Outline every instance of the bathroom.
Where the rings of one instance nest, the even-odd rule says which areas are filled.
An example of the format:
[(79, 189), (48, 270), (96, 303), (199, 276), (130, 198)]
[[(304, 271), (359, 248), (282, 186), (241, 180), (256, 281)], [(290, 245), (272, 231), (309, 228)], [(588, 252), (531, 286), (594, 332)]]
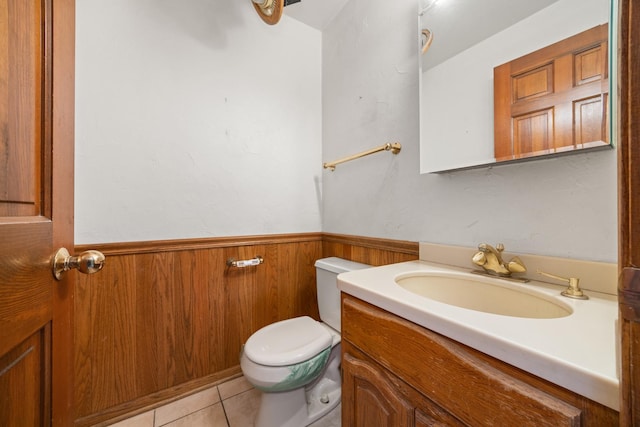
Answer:
[[(238, 356), (243, 343), (256, 329), (276, 321), (302, 315), (318, 317), (314, 263), (317, 258), (336, 256), (374, 266), (418, 259), (418, 241), (475, 248), (480, 242), (503, 243), (508, 251), (616, 264), (618, 259), (617, 149), (437, 174), (420, 174), (420, 87), (416, 0), (336, 0), (336, 14), (315, 28), (285, 14), (277, 25), (264, 25), (248, 1), (191, 0), (179, 2), (143, 0), (76, 1), (75, 150), (75, 250), (100, 249), (108, 259), (100, 274), (75, 277), (74, 372), (76, 425), (106, 425), (240, 375)], [(403, 144), (399, 154), (380, 153), (339, 166), (333, 172), (321, 164), (389, 142)], [(245, 269), (229, 267), (227, 261), (259, 257), (265, 262)]]
[[(367, 243), (427, 242), (473, 247), (480, 242), (501, 243), (510, 251), (615, 263), (617, 258), (616, 150), (610, 150), (504, 166), (441, 174), (419, 174), (419, 89), (415, 0), (393, 2), (349, 0), (322, 31), (289, 18), (287, 9), (278, 25), (265, 25), (246, 2), (189, 1), (189, 7), (173, 2), (84, 0), (76, 5), (76, 244), (90, 249), (98, 245), (109, 259), (103, 273), (79, 279), (75, 319), (92, 326), (87, 337), (77, 331), (77, 354), (91, 356), (77, 362), (78, 410), (88, 422), (149, 398), (181, 385), (216, 379), (219, 372), (236, 365), (240, 346), (252, 331), (270, 322), (315, 311), (313, 258), (336, 255), (372, 264), (395, 262), (418, 257), (397, 248), (389, 261), (379, 261), (356, 241), (335, 249), (315, 233), (368, 238)], [(322, 163), (393, 141), (403, 144), (399, 155), (381, 153), (338, 166), (334, 172), (322, 169)], [(265, 262), (250, 272), (225, 267), (227, 258), (250, 259), (260, 254)], [(124, 354), (83, 343), (96, 337), (127, 349)], [(173, 242), (174, 246), (155, 253), (144, 242)], [(209, 238), (220, 247), (197, 250), (198, 240)], [(190, 288), (177, 290), (183, 277), (194, 277)], [(152, 334), (130, 332), (156, 324)], [(117, 379), (135, 374), (138, 385)], [(254, 236), (255, 243), (240, 237), (234, 247), (233, 236)], [(182, 334), (175, 332), (192, 323), (197, 327)], [(136, 286), (102, 286), (105, 281)], [(210, 305), (198, 302), (206, 291)], [(170, 354), (183, 347), (184, 354)], [(122, 331), (112, 325), (122, 322)]]

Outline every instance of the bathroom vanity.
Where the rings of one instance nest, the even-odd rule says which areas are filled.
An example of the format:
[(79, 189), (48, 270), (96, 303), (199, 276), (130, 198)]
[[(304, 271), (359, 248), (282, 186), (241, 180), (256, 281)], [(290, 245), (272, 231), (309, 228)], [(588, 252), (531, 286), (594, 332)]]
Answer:
[[(515, 426), (618, 426), (618, 382), (616, 376), (615, 348), (609, 349), (601, 345), (603, 340), (614, 347), (615, 326), (589, 331), (589, 324), (583, 336), (584, 346), (563, 335), (572, 331), (561, 330), (586, 316), (606, 317), (615, 311), (615, 302), (595, 296), (589, 301), (569, 302), (571, 315), (555, 319), (543, 318), (527, 319), (477, 312), (429, 300), (393, 286), (394, 279), (409, 270), (437, 270), (438, 266), (416, 261), (340, 275), (338, 284), (342, 292), (342, 355), (343, 385), (342, 398), (343, 426), (429, 426), (434, 425)], [(560, 348), (552, 354), (560, 341), (577, 348), (570, 350)], [(552, 286), (543, 290), (554, 299), (557, 290)], [(585, 362), (574, 363), (572, 351)], [(534, 327), (520, 328), (525, 325), (540, 325), (539, 330)]]

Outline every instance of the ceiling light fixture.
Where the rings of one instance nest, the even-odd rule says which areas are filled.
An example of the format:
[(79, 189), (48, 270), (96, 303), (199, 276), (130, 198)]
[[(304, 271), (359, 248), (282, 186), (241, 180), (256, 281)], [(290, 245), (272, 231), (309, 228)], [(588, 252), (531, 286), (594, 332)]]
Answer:
[(300, 2), (302, 0), (252, 0), (255, 9), (264, 22), (270, 25), (274, 25), (279, 22), (283, 12), (283, 8), (288, 5)]

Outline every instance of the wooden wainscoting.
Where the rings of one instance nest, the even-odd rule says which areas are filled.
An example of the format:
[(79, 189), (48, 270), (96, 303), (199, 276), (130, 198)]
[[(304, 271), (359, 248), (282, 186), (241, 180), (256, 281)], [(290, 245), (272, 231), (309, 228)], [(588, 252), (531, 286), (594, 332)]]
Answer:
[[(313, 234), (96, 245), (92, 245), (108, 257), (103, 271), (93, 275), (77, 275), (75, 302), (75, 352), (77, 425), (92, 425), (160, 402), (239, 373), (239, 356), (242, 344), (257, 329), (275, 321), (306, 314), (318, 318), (313, 261), (321, 256), (321, 233)], [(262, 265), (243, 268), (226, 267), (226, 259), (250, 259), (258, 255), (265, 259)], [(79, 246), (77, 252), (87, 249)]]
[(418, 242), (414, 242), (384, 239), (347, 235), (324, 233), (322, 241), (322, 251), (323, 257), (329, 257), (334, 256), (375, 266), (384, 265), (419, 259), (419, 246)]
[[(240, 374), (239, 355), (242, 345), (253, 332), (272, 322), (301, 315), (318, 318), (314, 260), (332, 255), (376, 266), (418, 258), (418, 244), (380, 239), (317, 233), (298, 234), (88, 245), (76, 246), (76, 254), (89, 248), (101, 250), (108, 258), (102, 272), (92, 275), (76, 275), (75, 305), (75, 389), (77, 426), (101, 425), (145, 410)], [(258, 255), (264, 257), (264, 264), (254, 267), (230, 268), (225, 265), (228, 258), (249, 259)]]

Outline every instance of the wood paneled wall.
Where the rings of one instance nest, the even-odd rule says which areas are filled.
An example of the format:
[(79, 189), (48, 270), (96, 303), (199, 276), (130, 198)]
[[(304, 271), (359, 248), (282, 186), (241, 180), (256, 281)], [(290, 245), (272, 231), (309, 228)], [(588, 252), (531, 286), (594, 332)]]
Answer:
[[(314, 261), (319, 258), (333, 255), (374, 266), (418, 258), (418, 243), (318, 233), (117, 244), (76, 246), (76, 253), (91, 248), (100, 250), (108, 257), (103, 271), (93, 275), (76, 275), (75, 304), (75, 370), (76, 426), (95, 425), (140, 411), (239, 374), (239, 356), (242, 345), (253, 332), (272, 322), (301, 315), (318, 318)], [(227, 258), (250, 259), (257, 255), (264, 257), (263, 265), (244, 268), (226, 267)]]
[(365, 237), (325, 233), (324, 232), (322, 242), (322, 253), (323, 257), (329, 257), (334, 256), (375, 266), (384, 265), (419, 259), (419, 244), (416, 242), (393, 240)]

